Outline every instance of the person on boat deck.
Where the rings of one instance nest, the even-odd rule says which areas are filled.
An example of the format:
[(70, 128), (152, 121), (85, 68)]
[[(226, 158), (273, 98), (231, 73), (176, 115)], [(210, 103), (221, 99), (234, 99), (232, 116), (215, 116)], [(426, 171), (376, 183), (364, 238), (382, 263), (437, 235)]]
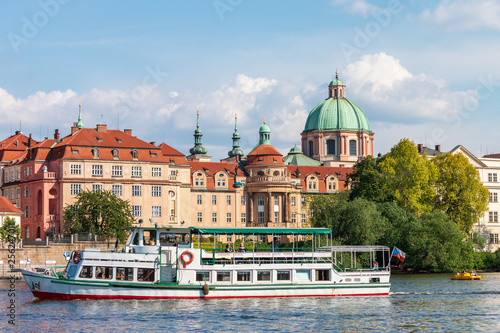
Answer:
[(231, 244), (228, 243), (226, 246), (225, 252), (232, 252), (231, 248)]
[(239, 251), (240, 252), (246, 252), (246, 248), (243, 242), (241, 244), (240, 242)]
[(471, 275), (470, 273), (471, 276), (476, 276), (477, 275), (476, 271), (471, 271)]
[(374, 270), (378, 270), (379, 266), (377, 261), (374, 261), (373, 264), (373, 268)]

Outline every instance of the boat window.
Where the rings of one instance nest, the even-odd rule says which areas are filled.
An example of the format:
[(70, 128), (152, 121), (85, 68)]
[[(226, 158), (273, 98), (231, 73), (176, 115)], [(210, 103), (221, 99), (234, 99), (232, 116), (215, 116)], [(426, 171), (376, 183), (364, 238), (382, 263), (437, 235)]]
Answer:
[(271, 272), (269, 271), (258, 271), (257, 274), (257, 281), (271, 281)]
[(297, 281), (310, 281), (310, 271), (308, 270), (297, 270), (296, 273), (296, 277)]
[(196, 272), (196, 281), (210, 281), (210, 272)]
[(359, 278), (354, 278), (354, 282), (359, 282), (362, 280)]
[(316, 281), (329, 281), (330, 279), (330, 270), (316, 270)]
[(96, 266), (96, 278), (99, 279), (112, 279), (113, 277), (113, 267)]
[(189, 234), (187, 233), (181, 233), (165, 232), (161, 232), (160, 235), (159, 239), (161, 247), (162, 246), (169, 246), (181, 244), (185, 245), (189, 244)]
[(217, 272), (217, 281), (219, 282), (230, 281), (230, 272), (224, 271), (222, 272)]
[(351, 278), (347, 278), (346, 277), (345, 282), (351, 282), (352, 281)]
[(76, 265), (71, 265), (68, 270), (67, 276), (70, 277), (74, 277), (76, 273), (77, 267)]
[(93, 267), (91, 266), (83, 266), (80, 272), (79, 278), (92, 278), (93, 276)]
[(237, 272), (237, 281), (250, 281), (250, 272)]
[(129, 281), (133, 281), (133, 268), (128, 268), (118, 267), (116, 270), (116, 279), (119, 280)]
[(290, 271), (277, 271), (277, 280), (290, 280)]
[(156, 231), (154, 230), (145, 230), (144, 229), (143, 234), (144, 245), (155, 246), (156, 244)]
[(380, 278), (371, 278), (370, 281), (370, 283), (376, 283), (380, 282)]
[(136, 232), (133, 240), (132, 245), (139, 245), (139, 233)]
[(155, 277), (154, 274), (154, 269), (146, 268), (138, 268), (137, 271), (137, 276), (138, 276), (137, 280), (140, 281), (145, 281), (154, 282)]

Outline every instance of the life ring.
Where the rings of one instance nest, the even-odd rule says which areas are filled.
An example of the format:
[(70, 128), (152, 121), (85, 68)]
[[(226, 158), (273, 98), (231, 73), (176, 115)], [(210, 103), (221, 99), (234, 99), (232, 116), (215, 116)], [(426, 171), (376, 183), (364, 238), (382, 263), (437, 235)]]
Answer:
[[(193, 261), (194, 257), (193, 253), (187, 250), (182, 253), (180, 258), (183, 263), (184, 268), (186, 268), (186, 265), (190, 264)], [(189, 261), (188, 259), (187, 261), (184, 257), (185, 255), (189, 255), (190, 257)]]
[(74, 264), (78, 264), (81, 258), (80, 252), (79, 251), (75, 251), (73, 257), (73, 262)]

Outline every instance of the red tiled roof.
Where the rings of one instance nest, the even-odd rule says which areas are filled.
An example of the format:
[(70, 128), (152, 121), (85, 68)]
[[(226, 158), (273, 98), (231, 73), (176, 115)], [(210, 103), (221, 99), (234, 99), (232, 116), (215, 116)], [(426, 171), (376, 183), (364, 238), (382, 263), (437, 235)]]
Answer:
[(15, 207), (6, 197), (0, 196), (0, 212), (13, 213), (23, 214), (22, 213), (22, 211)]
[(496, 153), (498, 154), (494, 154), (484, 155), (483, 158), (500, 158), (500, 153)]
[(287, 168), (291, 173), (292, 177), (297, 178), (305, 179), (309, 175), (316, 175), (320, 180), (324, 180), (328, 176), (332, 175), (336, 177), (340, 181), (345, 181), (348, 174), (353, 173), (353, 168), (347, 167), (338, 167), (316, 166), (300, 166), (288, 165)]
[(247, 155), (247, 159), (245, 165), (260, 164), (273, 164), (284, 165), (283, 156), (280, 152), (275, 149), (272, 145), (259, 145)]
[(191, 173), (198, 171), (203, 171), (208, 176), (212, 176), (218, 172), (222, 171), (228, 173), (232, 176), (234, 176), (236, 167), (237, 167), (237, 163), (223, 162), (205, 162), (191, 161), (187, 163), (191, 166)]
[[(0, 142), (0, 161), (9, 162), (19, 158), (26, 149), (27, 149), (29, 138), (25, 135), (19, 132), (15, 132), (17, 133), (7, 138)], [(32, 140), (32, 144), (38, 143), (34, 140)]]

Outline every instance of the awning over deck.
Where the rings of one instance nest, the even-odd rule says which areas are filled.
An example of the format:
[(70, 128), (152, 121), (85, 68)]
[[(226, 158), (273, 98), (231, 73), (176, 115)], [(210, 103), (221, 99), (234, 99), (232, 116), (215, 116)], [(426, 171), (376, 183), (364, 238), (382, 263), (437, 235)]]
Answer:
[(330, 234), (332, 233), (331, 229), (325, 228), (266, 228), (255, 228), (250, 227), (246, 228), (209, 228), (211, 227), (203, 228), (199, 228), (194, 227), (190, 228), (195, 232), (198, 232), (202, 234), (286, 234), (298, 234), (302, 235), (315, 234)]

